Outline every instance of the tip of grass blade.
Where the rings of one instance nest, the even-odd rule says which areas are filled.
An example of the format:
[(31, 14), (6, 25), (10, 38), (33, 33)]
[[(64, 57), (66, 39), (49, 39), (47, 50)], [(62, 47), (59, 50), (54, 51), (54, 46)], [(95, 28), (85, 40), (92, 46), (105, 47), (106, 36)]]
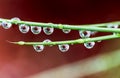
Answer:
[(26, 43), (23, 41), (13, 42), (11, 41), (5, 40), (9, 43), (20, 45), (24, 45)]
[(14, 44), (17, 44), (17, 42), (13, 42), (8, 40), (6, 40), (6, 42)]

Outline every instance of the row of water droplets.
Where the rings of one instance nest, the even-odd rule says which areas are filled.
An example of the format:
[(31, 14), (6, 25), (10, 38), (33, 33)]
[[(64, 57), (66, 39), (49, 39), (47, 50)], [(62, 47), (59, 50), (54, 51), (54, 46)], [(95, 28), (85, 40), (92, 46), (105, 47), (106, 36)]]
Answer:
[[(19, 27), (20, 32), (24, 34), (29, 32), (30, 28), (32, 30), (30, 31), (34, 34), (40, 34), (42, 30), (42, 27), (38, 26), (29, 26), (24, 24), (20, 24)], [(50, 35), (54, 32), (54, 28), (47, 27), (43, 27), (43, 31), (46, 35)], [(62, 52), (67, 52), (69, 49), (69, 45), (68, 44), (64, 44), (62, 45), (58, 45), (59, 50)], [(12, 23), (5, 21), (4, 20), (1, 24), (1, 25), (4, 29), (8, 29), (12, 27)], [(37, 52), (42, 52), (44, 49), (44, 45), (33, 45), (34, 50)], [(62, 29), (62, 31), (66, 34), (70, 33), (72, 31), (69, 29)], [(11, 19), (12, 22), (19, 21), (20, 21), (20, 19), (16, 17)], [(48, 42), (48, 43), (52, 41), (48, 39), (47, 39), (42, 42)]]
[[(58, 45), (59, 50), (62, 52), (67, 52), (69, 49), (69, 45), (67, 44), (61, 44), (63, 45)], [(37, 52), (42, 52), (44, 49), (44, 45), (33, 45), (34, 50)], [(50, 39), (47, 39), (42, 42), (48, 42), (46, 43), (52, 42)], [(51, 44), (50, 46), (52, 46)]]
[[(26, 34), (24, 33), (28, 33), (31, 28), (31, 32), (34, 34), (40, 34), (42, 30), (42, 27), (38, 26), (29, 26), (25, 24), (20, 24), (19, 27), (20, 32)], [(48, 27), (43, 27), (43, 31), (46, 35), (50, 35), (54, 32), (54, 28)], [(4, 29), (8, 29), (12, 27), (12, 24), (6, 21), (3, 21), (1, 24)], [(71, 30), (69, 29), (62, 29), (63, 32), (67, 34), (70, 33)], [(14, 22), (12, 21), (16, 22), (14, 21), (20, 21), (20, 19), (16, 17), (14, 18), (12, 18), (11, 21)]]

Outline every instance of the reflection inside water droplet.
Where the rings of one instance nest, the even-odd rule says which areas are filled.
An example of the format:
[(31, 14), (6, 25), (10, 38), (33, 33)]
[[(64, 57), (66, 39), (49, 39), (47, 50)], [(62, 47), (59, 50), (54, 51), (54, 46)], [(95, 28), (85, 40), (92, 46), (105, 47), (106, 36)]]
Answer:
[(84, 43), (84, 46), (88, 49), (92, 49), (94, 47), (95, 43), (96, 42), (87, 42), (89, 43)]

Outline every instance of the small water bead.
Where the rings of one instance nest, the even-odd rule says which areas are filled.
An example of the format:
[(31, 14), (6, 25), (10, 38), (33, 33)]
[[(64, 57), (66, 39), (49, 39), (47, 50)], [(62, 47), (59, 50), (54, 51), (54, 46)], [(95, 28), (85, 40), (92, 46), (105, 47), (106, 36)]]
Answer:
[(109, 28), (118, 28), (120, 26), (117, 24), (110, 24), (106, 26)]
[[(111, 28), (118, 28), (120, 26), (117, 24), (110, 24), (106, 27)], [(113, 33), (113, 35), (116, 35), (116, 33)]]
[(89, 38), (91, 35), (91, 31), (85, 31), (81, 30), (80, 32), (79, 30), (79, 34), (81, 38)]
[(28, 33), (30, 28), (28, 28), (30, 27), (24, 24), (20, 24), (22, 25), (19, 25), (19, 28), (20, 32), (26, 34), (24, 33)]
[(71, 29), (62, 29), (62, 31), (66, 34), (70, 33), (71, 31)]
[(21, 21), (20, 18), (16, 17), (12, 18), (11, 17), (11, 22)]
[[(52, 42), (50, 39), (46, 39), (42, 42), (48, 42), (46, 43)], [(51, 44), (50, 47), (52, 46)]]
[(49, 39), (46, 39), (42, 42), (48, 42), (46, 43), (53, 42)]
[(91, 49), (95, 46), (95, 42), (87, 42), (89, 43), (84, 43), (84, 45), (87, 49)]
[(42, 30), (42, 28), (37, 26), (31, 26), (31, 32), (34, 34), (39, 34)]
[(67, 44), (61, 44), (63, 45), (58, 45), (59, 50), (62, 52), (67, 52), (68, 51), (70, 46)]
[(15, 22), (13, 23), (17, 24), (17, 21), (21, 21), (20, 18), (16, 17), (12, 18), (11, 17), (11, 22)]
[(4, 20), (1, 24), (4, 29), (8, 29), (12, 27), (12, 24), (5, 21)]
[(34, 50), (37, 52), (42, 52), (44, 50), (44, 46), (42, 45), (33, 45)]
[(43, 27), (43, 31), (46, 35), (50, 35), (54, 32), (54, 28), (48, 27)]

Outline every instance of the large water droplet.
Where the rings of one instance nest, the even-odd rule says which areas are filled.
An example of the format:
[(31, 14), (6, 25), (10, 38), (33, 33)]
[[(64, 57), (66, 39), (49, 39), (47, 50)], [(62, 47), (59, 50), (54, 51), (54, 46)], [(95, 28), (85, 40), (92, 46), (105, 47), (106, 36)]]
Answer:
[(4, 20), (1, 24), (4, 29), (8, 29), (12, 27), (12, 24), (5, 21)]
[(34, 34), (39, 34), (42, 30), (42, 28), (37, 26), (31, 26), (31, 32)]
[(47, 27), (43, 27), (43, 31), (46, 35), (50, 35), (54, 32), (54, 28)]
[(71, 29), (62, 29), (62, 31), (66, 34), (70, 33), (71, 31)]
[(61, 44), (63, 45), (58, 45), (59, 50), (62, 52), (67, 52), (69, 49), (69, 45), (67, 44)]
[(91, 31), (79, 31), (79, 34), (81, 38), (89, 38), (91, 34)]
[(92, 49), (94, 47), (95, 43), (96, 42), (87, 42), (89, 43), (84, 43), (84, 46), (88, 49)]
[(42, 52), (44, 50), (44, 46), (42, 45), (33, 45), (34, 50), (37, 52)]
[(22, 25), (19, 25), (19, 29), (21, 33), (28, 33), (30, 28), (28, 28), (30, 27), (24, 24), (20, 24)]

